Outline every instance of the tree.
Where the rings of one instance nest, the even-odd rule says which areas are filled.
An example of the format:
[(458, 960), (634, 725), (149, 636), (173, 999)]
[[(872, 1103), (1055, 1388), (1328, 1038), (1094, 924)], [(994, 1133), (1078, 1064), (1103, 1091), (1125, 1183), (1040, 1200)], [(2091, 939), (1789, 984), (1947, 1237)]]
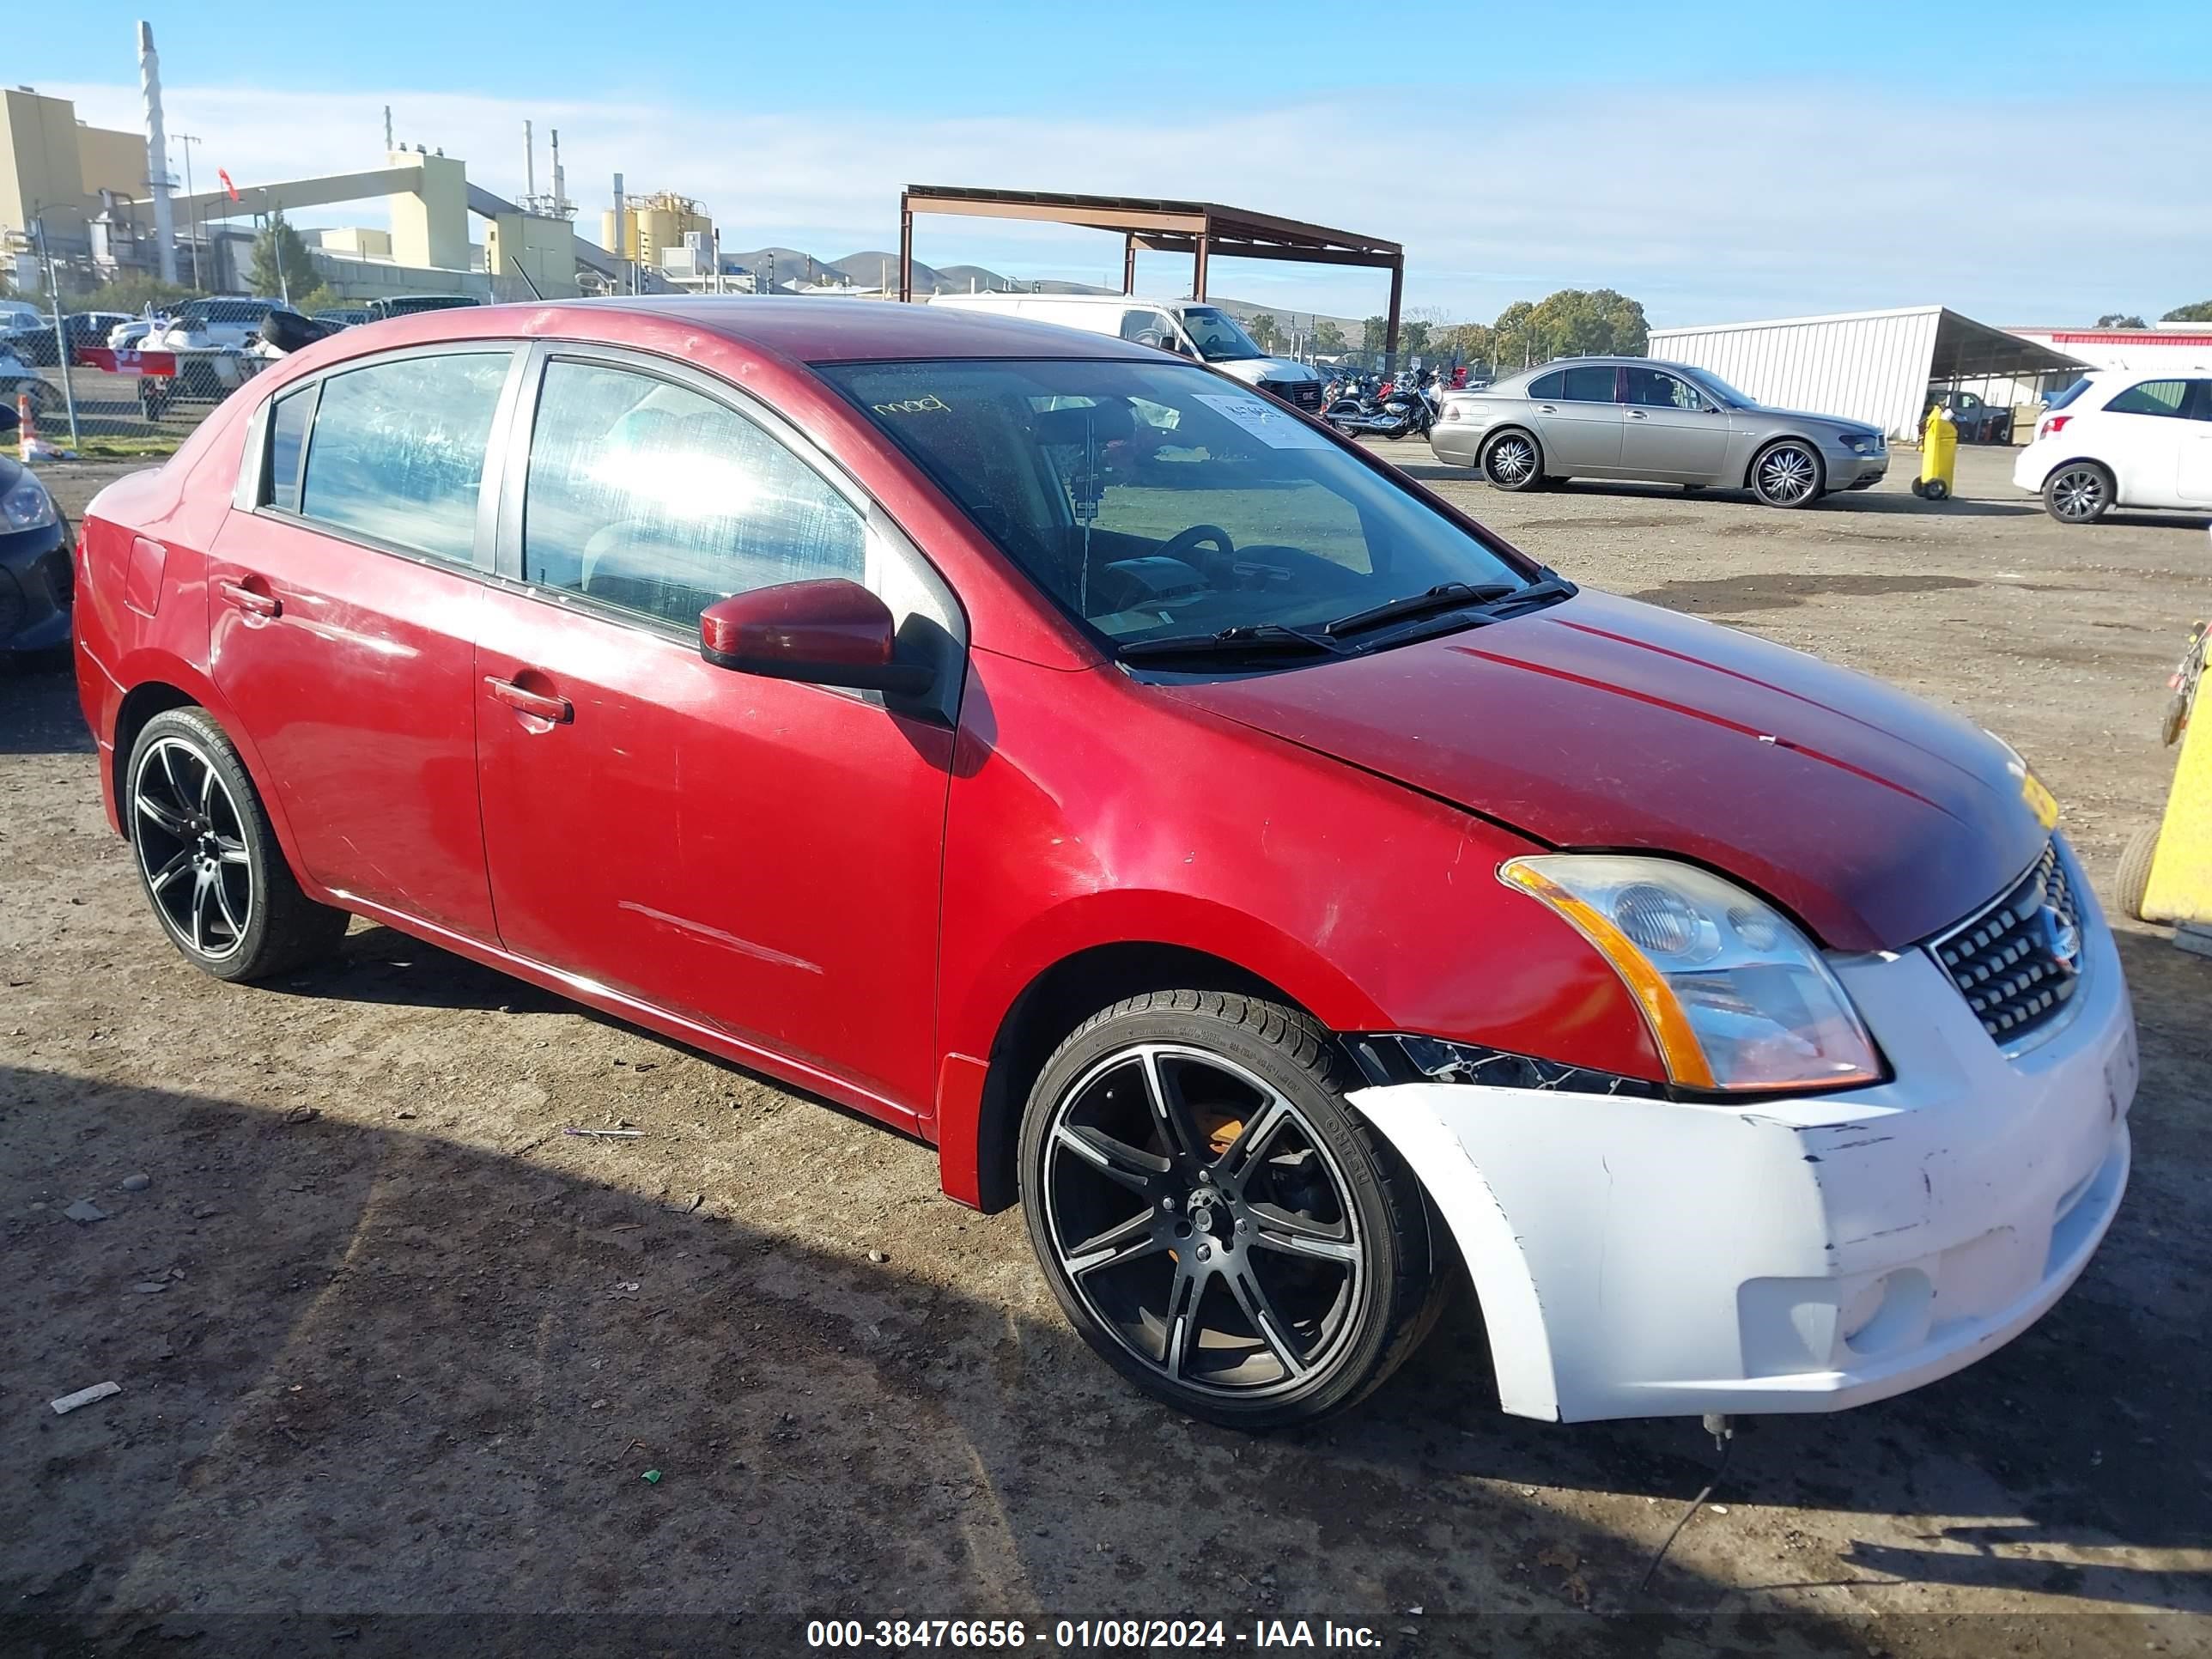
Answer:
[(1249, 325), (1249, 330), (1255, 343), (1260, 345), (1263, 351), (1273, 352), (1280, 337), (1279, 325), (1273, 314), (1262, 313), (1253, 317)]
[(2166, 313), (2161, 320), (2171, 322), (2212, 322), (2212, 299), (2180, 307)]
[(1388, 320), (1383, 315), (1374, 315), (1364, 320), (1361, 348), (1364, 351), (1379, 354), (1384, 350), (1387, 336)]
[(1490, 326), (1474, 323), (1463, 323), (1442, 328), (1431, 339), (1437, 351), (1468, 364), (1491, 368), (1496, 362), (1495, 334)]
[(132, 272), (82, 289), (64, 285), (64, 304), (73, 310), (102, 310), (140, 313), (150, 309), (167, 310), (186, 300), (200, 296), (201, 291), (185, 285), (163, 283), (150, 276)]
[(1321, 319), (1316, 322), (1310, 337), (1313, 352), (1317, 356), (1337, 356), (1346, 351), (1347, 343), (1342, 331), (1333, 319)]
[(2148, 326), (2142, 317), (2121, 313), (2106, 313), (2098, 318), (2095, 326), (2101, 329), (2109, 328), (2142, 329)]
[(1400, 350), (1402, 356), (1408, 357), (1423, 355), (1430, 343), (1431, 325), (1427, 320), (1417, 317), (1401, 320), (1400, 341)]
[(303, 298), (320, 285), (320, 278), (306, 243), (285, 219), (280, 211), (272, 214), (270, 222), (252, 244), (248, 284), (258, 296)]

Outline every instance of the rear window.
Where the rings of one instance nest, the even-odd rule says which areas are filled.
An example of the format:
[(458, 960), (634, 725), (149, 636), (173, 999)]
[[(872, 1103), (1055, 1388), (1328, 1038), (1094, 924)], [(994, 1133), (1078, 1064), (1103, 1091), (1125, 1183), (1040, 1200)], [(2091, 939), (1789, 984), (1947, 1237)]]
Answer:
[(2189, 382), (2182, 379), (2141, 382), (2114, 397), (2106, 406), (2106, 412), (2168, 416), (2180, 416), (2187, 396)]
[(2049, 400), (2046, 406), (2048, 410), (2056, 410), (2065, 407), (2081, 397), (2092, 385), (2091, 380), (2085, 376), (2075, 380)]

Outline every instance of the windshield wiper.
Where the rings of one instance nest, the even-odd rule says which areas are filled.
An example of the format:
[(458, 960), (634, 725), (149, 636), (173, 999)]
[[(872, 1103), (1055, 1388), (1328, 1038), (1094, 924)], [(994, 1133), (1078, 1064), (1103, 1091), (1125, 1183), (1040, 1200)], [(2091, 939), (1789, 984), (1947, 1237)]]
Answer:
[(1519, 592), (1518, 585), (1509, 582), (1471, 584), (1459, 580), (1436, 585), (1420, 593), (1401, 597), (1334, 619), (1323, 625), (1322, 633), (1335, 638), (1390, 622), (1498, 599)]
[(1175, 635), (1133, 641), (1118, 646), (1115, 655), (1122, 661), (1173, 657), (1223, 657), (1284, 654), (1334, 654), (1335, 647), (1324, 639), (1277, 623), (1258, 623), (1226, 628), (1212, 634)]

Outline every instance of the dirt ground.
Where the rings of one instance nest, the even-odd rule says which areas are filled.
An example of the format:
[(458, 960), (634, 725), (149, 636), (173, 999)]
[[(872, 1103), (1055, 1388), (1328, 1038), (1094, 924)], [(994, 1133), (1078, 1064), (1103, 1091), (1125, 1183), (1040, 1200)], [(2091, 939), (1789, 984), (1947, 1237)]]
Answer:
[[(2143, 1035), (2135, 1184), (2110, 1238), (2075, 1293), (2015, 1344), (1943, 1384), (1852, 1413), (1761, 1423), (1645, 1595), (1637, 1577), (1712, 1462), (1695, 1425), (1663, 1420), (1561, 1428), (1499, 1415), (1469, 1307), (1361, 1411), (1319, 1431), (1251, 1439), (1176, 1419), (1127, 1392), (1060, 1322), (1012, 1213), (982, 1218), (941, 1199), (927, 1147), (380, 928), (358, 924), (335, 963), (270, 988), (226, 988), (186, 968), (145, 914), (123, 848), (106, 834), (72, 682), (51, 664), (0, 676), (0, 1653), (312, 1654), (799, 1652), (810, 1619), (1021, 1618), (1048, 1651), (1054, 1620), (1132, 1616), (1224, 1620), (1224, 1652), (1254, 1649), (1261, 1620), (1364, 1626), (1379, 1652), (2080, 1654), (2204, 1651), (2212, 1640), (2212, 1437), (2203, 1336), (2212, 1309), (2212, 965), (2129, 923), (2121, 940)], [(1491, 493), (1407, 445), (1384, 451), (1578, 580), (1723, 621), (1886, 677), (2011, 737), (2067, 804), (2067, 829), (2106, 890), (2126, 836), (2159, 811), (2172, 758), (2157, 739), (2166, 675), (2191, 617), (2212, 614), (2212, 550), (2203, 520), (2136, 515), (2063, 530), (2008, 487), (2004, 453), (1967, 451), (1959, 500), (1932, 508), (1890, 485), (1792, 514), (1724, 495), (1594, 485), (1523, 498)], [(52, 476), (72, 514), (114, 469), (60, 467)], [(112, 1378), (120, 1395), (59, 1418), (48, 1400)], [(627, 1125), (638, 1139), (577, 1139), (562, 1128)]]

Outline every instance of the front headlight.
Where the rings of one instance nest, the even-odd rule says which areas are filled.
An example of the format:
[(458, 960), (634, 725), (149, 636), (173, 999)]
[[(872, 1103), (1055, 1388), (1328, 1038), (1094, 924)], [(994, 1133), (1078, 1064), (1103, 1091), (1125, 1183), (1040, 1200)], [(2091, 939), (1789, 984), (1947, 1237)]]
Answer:
[(1674, 1083), (1683, 1087), (1724, 1091), (1833, 1088), (1878, 1080), (1882, 1070), (1872, 1041), (1850, 1001), (1812, 943), (1771, 905), (1698, 867), (1665, 859), (1611, 855), (1554, 854), (1515, 860), (1501, 868), (1500, 878), (1544, 902), (1583, 933), (1620, 974), (1641, 1007)]
[(1863, 456), (1871, 455), (1880, 452), (1880, 440), (1876, 437), (1869, 434), (1848, 433), (1841, 435), (1839, 441), (1842, 446), (1854, 453)]
[(0, 518), (4, 518), (5, 526), (10, 532), (30, 530), (57, 523), (58, 514), (49, 493), (36, 478), (26, 473), (11, 490), (0, 499)]

